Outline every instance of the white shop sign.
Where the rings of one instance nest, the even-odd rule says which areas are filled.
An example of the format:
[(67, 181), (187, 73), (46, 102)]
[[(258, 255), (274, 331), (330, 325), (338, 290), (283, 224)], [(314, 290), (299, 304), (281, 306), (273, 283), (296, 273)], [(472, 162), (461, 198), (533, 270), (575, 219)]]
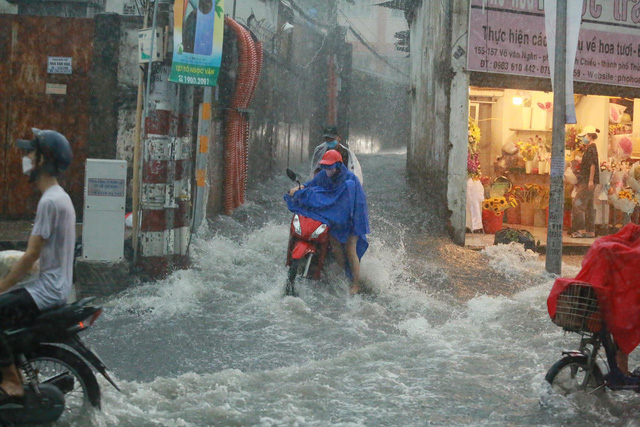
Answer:
[(47, 72), (50, 74), (68, 74), (68, 75), (72, 74), (72, 57), (48, 57), (48, 61)]

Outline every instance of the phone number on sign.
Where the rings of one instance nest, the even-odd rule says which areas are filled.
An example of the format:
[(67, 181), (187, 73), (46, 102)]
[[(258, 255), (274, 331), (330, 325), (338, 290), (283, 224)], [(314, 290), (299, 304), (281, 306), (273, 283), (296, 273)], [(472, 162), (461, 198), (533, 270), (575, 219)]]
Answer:
[[(550, 67), (546, 65), (539, 66), (532, 64), (525, 64), (506, 61), (502, 61), (480, 60), (480, 67), (485, 70), (489, 71), (493, 70), (507, 72), (518, 72), (516, 73), (525, 72), (531, 74), (550, 75)], [(581, 70), (577, 69), (573, 72), (575, 78), (581, 77)]]
[(205, 77), (194, 77), (179, 75), (178, 77), (179, 83), (191, 84), (198, 85), (209, 85), (210, 79)]

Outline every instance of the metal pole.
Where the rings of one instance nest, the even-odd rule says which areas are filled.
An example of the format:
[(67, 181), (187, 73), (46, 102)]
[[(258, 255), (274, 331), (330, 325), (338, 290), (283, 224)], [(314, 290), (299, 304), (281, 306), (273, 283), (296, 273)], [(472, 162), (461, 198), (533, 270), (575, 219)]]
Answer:
[(554, 86), (554, 99), (553, 122), (550, 196), (546, 259), (546, 270), (550, 273), (560, 275), (562, 266), (563, 215), (564, 211), (564, 184), (565, 150), (566, 97), (566, 50), (567, 28), (567, 0), (557, 0), (555, 59)]
[[(140, 187), (141, 147), (140, 139), (141, 131), (142, 109), (143, 100), (144, 74), (142, 70), (139, 71), (139, 79), (137, 99), (136, 120), (134, 139), (132, 196), (132, 220), (133, 224), (132, 231), (132, 244), (134, 251), (134, 266), (137, 261), (138, 254), (139, 226)], [(143, 28), (146, 29), (148, 24), (148, 8), (146, 8), (144, 14), (144, 19)]]
[(232, 19), (235, 20), (236, 16), (236, 0), (234, 0), (233, 4)]
[[(157, 21), (156, 20), (157, 15), (157, 11), (159, 0), (154, 0), (154, 8), (152, 24), (151, 42), (150, 53), (150, 58), (147, 73), (147, 81), (145, 97), (144, 102), (144, 111), (143, 124), (146, 119), (148, 115), (149, 101), (149, 97), (151, 81), (151, 76), (153, 68), (153, 59), (155, 43)], [(146, 134), (146, 128), (145, 131)]]

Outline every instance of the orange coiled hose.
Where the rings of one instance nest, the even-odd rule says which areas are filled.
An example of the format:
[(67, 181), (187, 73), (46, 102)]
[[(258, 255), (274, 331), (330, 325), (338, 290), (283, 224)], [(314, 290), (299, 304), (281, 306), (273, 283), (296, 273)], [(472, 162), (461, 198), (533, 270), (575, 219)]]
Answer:
[(235, 208), (244, 203), (248, 172), (248, 155), (249, 123), (245, 114), (240, 113), (237, 109), (245, 109), (249, 107), (257, 84), (262, 66), (263, 52), (261, 43), (255, 43), (249, 31), (229, 17), (225, 17), (225, 23), (236, 35), (238, 42), (238, 53), (239, 57), (235, 91), (232, 97), (231, 106), (226, 125), (224, 145), (225, 155), (224, 214), (231, 214)]

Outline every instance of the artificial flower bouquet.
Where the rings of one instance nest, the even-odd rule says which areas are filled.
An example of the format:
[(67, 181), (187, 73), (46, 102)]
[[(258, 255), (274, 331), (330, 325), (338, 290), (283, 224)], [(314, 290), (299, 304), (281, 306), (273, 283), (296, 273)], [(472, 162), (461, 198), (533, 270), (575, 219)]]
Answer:
[(478, 150), (478, 145), (480, 141), (481, 135), (480, 129), (476, 122), (473, 118), (469, 117), (468, 128), (468, 150), (467, 169), (469, 177), (476, 179), (481, 176), (479, 155)]
[(578, 126), (572, 125), (567, 127), (565, 137), (565, 145), (567, 149), (571, 150), (575, 150), (580, 146), (580, 142), (582, 138), (578, 136), (582, 128)]
[(617, 209), (626, 214), (629, 215), (633, 212), (638, 203), (637, 197), (631, 188), (627, 187), (622, 189), (618, 191), (613, 191), (609, 198), (610, 203)]
[(628, 173), (627, 178), (627, 184), (633, 191), (638, 192), (640, 191), (640, 163), (634, 163), (631, 167)]
[(520, 156), (527, 162), (535, 159), (539, 149), (538, 145), (531, 140), (529, 142), (525, 142), (520, 140), (515, 143), (518, 147)]

